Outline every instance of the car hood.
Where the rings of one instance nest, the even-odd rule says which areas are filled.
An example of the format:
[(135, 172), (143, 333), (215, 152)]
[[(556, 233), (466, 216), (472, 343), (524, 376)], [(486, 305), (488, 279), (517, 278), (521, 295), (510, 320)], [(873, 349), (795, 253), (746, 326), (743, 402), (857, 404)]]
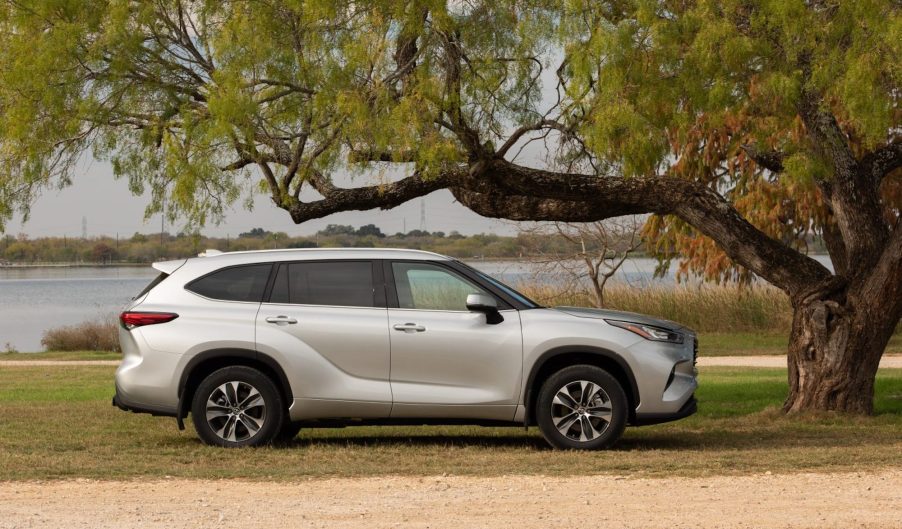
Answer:
[(553, 309), (576, 317), (602, 319), (608, 319), (633, 322), (643, 324), (651, 325), (675, 331), (684, 327), (675, 322), (630, 312), (591, 308), (561, 306), (563, 307), (554, 307)]

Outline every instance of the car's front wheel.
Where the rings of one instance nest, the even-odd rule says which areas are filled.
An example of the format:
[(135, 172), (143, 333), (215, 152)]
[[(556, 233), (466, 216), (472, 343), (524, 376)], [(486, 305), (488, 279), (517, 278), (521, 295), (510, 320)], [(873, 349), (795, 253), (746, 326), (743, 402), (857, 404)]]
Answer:
[(591, 450), (609, 448), (621, 437), (626, 425), (628, 413), (628, 402), (624, 390), (616, 379), (608, 372), (598, 367), (589, 365), (575, 365), (563, 369), (551, 375), (543, 384), (538, 395), (536, 405), (536, 419), (545, 439), (555, 448)]
[(272, 443), (282, 429), (285, 413), (281, 395), (274, 382), (262, 372), (246, 366), (233, 366), (220, 369), (207, 376), (196, 389), (192, 403), (192, 419), (198, 435), (205, 443), (225, 447), (259, 446)]

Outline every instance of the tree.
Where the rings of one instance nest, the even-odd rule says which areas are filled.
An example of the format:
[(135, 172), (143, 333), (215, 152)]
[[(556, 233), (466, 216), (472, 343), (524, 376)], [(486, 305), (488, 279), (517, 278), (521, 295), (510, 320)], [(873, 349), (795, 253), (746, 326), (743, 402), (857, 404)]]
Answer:
[[(608, 281), (616, 274), (628, 257), (643, 245), (639, 235), (641, 224), (634, 216), (620, 219), (587, 223), (544, 223), (521, 229), (518, 238), (526, 243), (526, 248), (530, 256), (527, 261), (534, 263), (536, 275), (554, 275), (562, 277), (565, 290), (571, 291), (584, 289), (586, 282), (591, 287), (595, 306), (599, 308), (605, 307), (604, 291)], [(543, 243), (550, 239), (559, 239), (565, 244), (547, 249)]]
[(385, 236), (378, 227), (373, 224), (368, 224), (363, 226), (362, 226), (356, 230), (355, 234), (360, 237), (373, 236), (380, 238), (384, 238)]
[(246, 232), (239, 233), (239, 238), (254, 238), (263, 239), (267, 237), (273, 233), (265, 229), (257, 227), (259, 228), (252, 228), (250, 231)]
[[(667, 0), (504, 0), (460, 2), (421, 0), (214, 2), (95, 0), (51, 2), (21, 0), (0, 6), (0, 219), (27, 208), (41, 188), (69, 184), (74, 161), (87, 149), (108, 160), (135, 192), (151, 191), (150, 213), (162, 210), (195, 224), (218, 218), (228, 204), (261, 189), (297, 223), (343, 211), (393, 207), (440, 189), (449, 189), (460, 203), (485, 217), (586, 223), (629, 214), (654, 214), (646, 230), (662, 253), (687, 255), (686, 270), (721, 279), (751, 273), (786, 291), (795, 310), (790, 340), (788, 411), (823, 410), (870, 413), (877, 364), (902, 312), (900, 61), (902, 21), (897, 1), (840, 2), (743, 0), (679, 2)], [(805, 254), (802, 242), (812, 231), (825, 238), (836, 270), (832, 272)], [(333, 177), (350, 169), (376, 179), (371, 185), (340, 187)], [(550, 148), (546, 162), (523, 163), (520, 153), (538, 140)], [(398, 164), (406, 176), (386, 180), (383, 165)]]
[(356, 230), (352, 226), (348, 225), (329, 224), (327, 227), (319, 231), (317, 235), (326, 236), (351, 235), (354, 235)]

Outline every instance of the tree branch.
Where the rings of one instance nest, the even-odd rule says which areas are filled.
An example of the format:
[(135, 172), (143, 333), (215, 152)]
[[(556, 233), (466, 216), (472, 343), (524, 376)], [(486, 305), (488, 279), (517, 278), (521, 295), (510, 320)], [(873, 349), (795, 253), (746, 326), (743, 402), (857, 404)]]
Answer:
[(784, 169), (783, 165), (784, 153), (777, 151), (761, 151), (754, 145), (745, 144), (740, 146), (744, 152), (758, 165), (774, 173), (780, 173)]
[(450, 171), (425, 180), (418, 172), (397, 182), (357, 188), (338, 188), (319, 173), (312, 173), (307, 181), (323, 196), (323, 199), (311, 202), (302, 202), (298, 199), (289, 206), (288, 211), (295, 223), (299, 223), (316, 218), (320, 218), (339, 211), (381, 209), (390, 209), (413, 199), (446, 187), (457, 177), (456, 173)]
[(526, 134), (530, 132), (545, 129), (554, 129), (566, 134), (569, 132), (564, 125), (554, 120), (547, 119), (543, 119), (538, 122), (530, 125), (525, 125), (517, 129), (510, 135), (508, 139), (498, 150), (496, 154), (501, 158)]
[(859, 164), (861, 172), (872, 177), (875, 184), (879, 184), (882, 179), (888, 174), (902, 166), (902, 140), (899, 139), (870, 153), (863, 157)]
[(577, 174), (556, 173), (518, 166), (502, 160), (493, 160), (474, 175), (473, 169), (453, 193), (460, 201), (483, 216), (507, 218), (513, 220), (554, 220), (580, 222), (593, 221), (630, 214), (652, 213), (676, 215), (703, 234), (715, 240), (731, 259), (792, 295), (802, 292), (828, 279), (832, 274), (818, 262), (778, 242), (756, 228), (741, 216), (730, 203), (713, 190), (697, 182), (662, 176), (639, 178), (608, 178)]
[(865, 174), (855, 157), (847, 137), (840, 127), (835, 117), (828, 109), (822, 108), (820, 100), (815, 94), (804, 93), (800, 99), (798, 110), (816, 152), (832, 166), (832, 176), (829, 180), (821, 179), (817, 182), (829, 202), (840, 233), (847, 249), (847, 261), (858, 267), (867, 268), (873, 266), (880, 255), (889, 236), (888, 226), (884, 220), (877, 187), (871, 174)]

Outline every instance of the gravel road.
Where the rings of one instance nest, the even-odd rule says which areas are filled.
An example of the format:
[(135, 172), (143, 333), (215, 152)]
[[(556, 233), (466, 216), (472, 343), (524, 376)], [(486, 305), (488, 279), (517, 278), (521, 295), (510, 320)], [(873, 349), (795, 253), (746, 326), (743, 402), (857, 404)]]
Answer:
[(294, 483), (195, 480), (7, 482), (0, 484), (0, 529), (49, 528), (140, 528), (147, 529), (279, 527), (380, 528), (545, 528), (567, 527), (668, 529), (691, 528), (902, 528), (902, 469), (875, 473), (763, 475), (697, 478), (631, 478), (627, 476), (555, 477), (530, 476), (474, 477), (406, 477), (321, 479)]

